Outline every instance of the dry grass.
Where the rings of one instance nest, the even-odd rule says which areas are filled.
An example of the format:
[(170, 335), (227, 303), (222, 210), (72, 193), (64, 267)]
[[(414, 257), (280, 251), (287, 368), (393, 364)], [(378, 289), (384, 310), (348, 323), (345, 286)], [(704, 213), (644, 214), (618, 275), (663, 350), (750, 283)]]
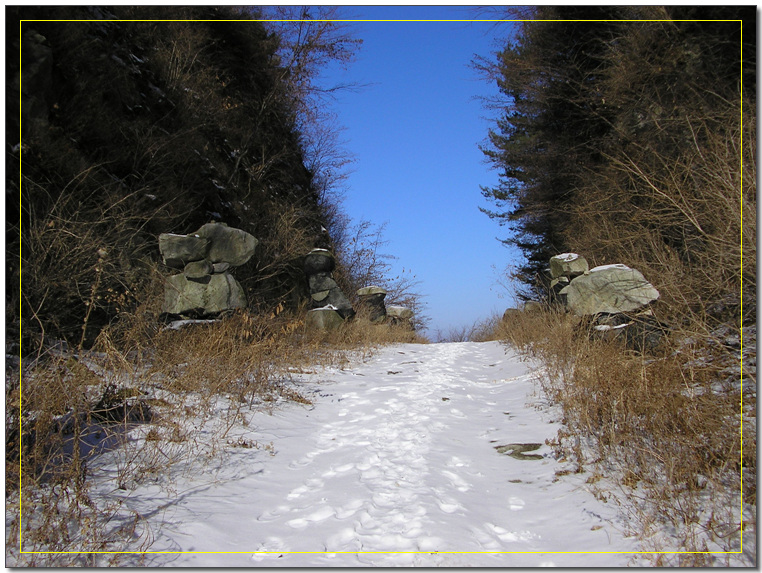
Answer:
[(740, 100), (728, 103), (710, 119), (692, 120), (684, 118), (676, 122), (690, 145), (682, 145), (682, 152), (676, 157), (646, 145), (636, 146), (630, 155), (610, 159), (609, 169), (590, 175), (580, 193), (585, 199), (570, 214), (574, 221), (567, 235), (569, 249), (585, 256), (592, 265), (623, 263), (640, 270), (659, 291), (662, 317), (691, 331), (706, 325), (711, 329), (730, 321), (736, 326), (755, 323), (756, 314), (756, 105)]
[[(657, 550), (666, 550), (653, 535), (666, 527), (675, 532), (681, 551), (737, 551), (745, 524), (740, 516), (742, 467), (745, 475), (743, 493), (746, 504), (757, 505), (753, 478), (756, 474), (756, 454), (752, 436), (745, 434), (745, 449), (741, 455), (741, 413), (742, 391), (732, 367), (738, 364), (735, 355), (712, 339), (674, 335), (655, 355), (643, 356), (632, 352), (616, 341), (591, 340), (584, 323), (571, 315), (549, 309), (543, 312), (522, 312), (496, 324), (491, 334), (508, 342), (542, 366), (537, 377), (542, 390), (563, 412), (563, 427), (554, 443), (560, 457), (576, 462), (578, 472), (591, 472), (598, 494), (606, 500), (613, 495), (628, 512), (633, 531)], [(712, 564), (707, 555), (679, 556), (680, 564), (698, 566)], [(667, 557), (660, 556), (661, 565), (672, 564)]]
[(309, 404), (309, 395), (301, 390), (292, 373), (324, 366), (342, 366), (369, 356), (378, 345), (399, 342), (426, 342), (412, 330), (386, 325), (373, 325), (359, 317), (333, 332), (308, 332), (304, 325), (304, 309), (293, 313), (279, 309), (257, 315), (242, 311), (218, 321), (168, 328), (158, 323), (161, 277), (157, 275), (145, 294), (144, 303), (101, 332), (92, 350), (47, 349), (6, 379), (6, 497), (10, 515), (15, 514), (6, 533), (8, 552), (19, 566), (98, 566), (118, 563), (118, 554), (94, 555), (94, 551), (144, 551), (151, 545), (152, 533), (139, 515), (126, 510), (120, 502), (108, 502), (91, 489), (101, 454), (107, 455), (116, 471), (110, 477), (114, 490), (130, 490), (149, 479), (170, 487), (179, 474), (201, 471), (231, 447), (254, 447), (272, 453), (272, 445), (259, 443), (248, 424), (253, 413), (287, 402)]

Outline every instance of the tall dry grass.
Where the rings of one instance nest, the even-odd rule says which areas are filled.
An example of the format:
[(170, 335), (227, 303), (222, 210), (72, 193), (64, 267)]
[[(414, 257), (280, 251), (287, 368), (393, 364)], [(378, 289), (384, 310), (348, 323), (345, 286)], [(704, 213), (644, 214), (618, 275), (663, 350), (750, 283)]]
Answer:
[[(645, 356), (627, 350), (623, 342), (594, 339), (587, 322), (555, 308), (544, 311), (518, 313), (496, 324), (491, 336), (505, 340), (538, 364), (538, 383), (551, 402), (561, 408), (563, 426), (553, 444), (559, 457), (574, 462), (575, 471), (589, 473), (588, 482), (602, 499), (619, 502), (630, 519), (631, 531), (656, 551), (700, 552), (658, 558), (659, 565), (676, 564), (698, 566), (717, 564), (708, 552), (739, 551), (742, 532), (757, 527), (753, 516), (742, 514), (742, 495), (747, 510), (756, 505), (756, 443), (753, 435), (745, 435), (742, 454), (741, 419), (742, 390), (735, 371), (736, 355), (710, 338), (677, 337), (665, 340), (656, 354)], [(678, 547), (668, 547), (658, 533), (669, 528)]]
[(756, 317), (756, 108), (753, 102), (726, 102), (711, 117), (683, 118), (672, 122), (668, 149), (679, 149), (680, 153), (665, 151), (655, 146), (632, 144), (629, 150), (610, 157), (607, 168), (591, 174), (579, 192), (584, 198), (569, 215), (574, 223), (567, 234), (569, 248), (585, 256), (593, 264), (624, 263), (641, 271), (660, 292), (660, 313), (663, 318), (689, 330), (701, 330), (705, 334), (720, 325), (731, 324), (738, 329), (743, 324), (754, 324)]

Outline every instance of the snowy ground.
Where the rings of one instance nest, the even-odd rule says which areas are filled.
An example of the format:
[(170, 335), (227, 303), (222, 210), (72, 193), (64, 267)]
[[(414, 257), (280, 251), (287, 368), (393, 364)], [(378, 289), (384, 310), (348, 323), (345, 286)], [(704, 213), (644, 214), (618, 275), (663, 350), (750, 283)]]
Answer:
[[(130, 556), (120, 564), (140, 563), (151, 566), (235, 566), (284, 567), (375, 566), (613, 567), (631, 564), (638, 543), (624, 536), (615, 504), (601, 502), (585, 488), (585, 475), (555, 475), (565, 467), (554, 459), (544, 440), (554, 438), (559, 425), (534, 391), (529, 366), (495, 342), (386, 346), (367, 362), (295, 376), (301, 390), (314, 399), (311, 407), (294, 403), (252, 416), (250, 426), (230, 435), (260, 447), (228, 449), (219, 467), (178, 478), (170, 489), (147, 483), (129, 491), (102, 489), (103, 495), (123, 498), (125, 505), (148, 519), (154, 540), (143, 560)], [(541, 443), (540, 448), (513, 457), (497, 451), (499, 445)]]

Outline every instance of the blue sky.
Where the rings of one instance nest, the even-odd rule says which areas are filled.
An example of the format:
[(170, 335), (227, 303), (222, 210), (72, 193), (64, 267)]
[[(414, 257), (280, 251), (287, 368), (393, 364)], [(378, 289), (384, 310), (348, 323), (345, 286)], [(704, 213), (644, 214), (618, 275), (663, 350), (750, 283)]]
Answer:
[[(353, 221), (367, 220), (377, 225), (385, 224), (386, 252), (396, 257), (394, 271), (410, 270), (417, 278), (430, 321), (429, 334), (469, 325), (513, 305), (510, 293), (496, 282), (500, 272), (517, 256), (497, 240), (508, 232), (479, 211), (479, 207), (492, 207), (481, 195), (480, 186), (497, 183), (497, 173), (486, 164), (478, 146), (487, 135), (489, 114), (477, 97), (496, 93), (496, 87), (481, 79), (469, 65), (475, 55), (488, 56), (498, 49), (494, 39), (507, 35), (506, 24), (459, 22), (365, 22), (352, 24), (353, 35), (364, 40), (357, 59), (344, 73), (331, 74), (325, 81), (368, 83), (361, 91), (341, 93), (333, 106), (343, 128), (343, 147), (354, 156), (343, 206)], [(353, 19), (475, 19), (480, 17), (467, 7), (356, 6), (342, 8), (344, 14)]]

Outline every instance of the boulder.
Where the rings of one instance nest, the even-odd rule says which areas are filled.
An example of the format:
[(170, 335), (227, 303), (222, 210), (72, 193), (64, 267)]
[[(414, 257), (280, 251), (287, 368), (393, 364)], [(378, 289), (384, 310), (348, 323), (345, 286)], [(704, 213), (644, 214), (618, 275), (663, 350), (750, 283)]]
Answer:
[(358, 297), (360, 307), (364, 309), (368, 314), (369, 320), (374, 323), (382, 322), (385, 318), (387, 313), (384, 300), (388, 292), (381, 287), (375, 286), (369, 286), (358, 289), (356, 293)]
[(258, 242), (256, 238), (243, 230), (229, 227), (225, 224), (213, 222), (203, 225), (194, 235), (209, 240), (210, 246), (205, 258), (212, 263), (228, 263), (232, 266), (239, 266), (245, 264), (253, 256)]
[(566, 296), (561, 294), (563, 289), (570, 284), (570, 279), (566, 276), (561, 276), (551, 280), (550, 285), (549, 293), (548, 293), (550, 301), (557, 302), (566, 307), (567, 305)]
[(308, 285), (312, 294), (339, 288), (338, 284), (333, 278), (329, 272), (321, 272), (319, 273), (313, 274), (308, 277)]
[(355, 312), (350, 302), (339, 288), (335, 288), (330, 290), (323, 302), (334, 307), (339, 314), (344, 318), (350, 318), (354, 316)]
[(387, 316), (400, 319), (411, 319), (414, 314), (412, 310), (406, 307), (400, 306), (388, 306), (387, 309)]
[(550, 284), (550, 288), (555, 290), (559, 290), (568, 285), (570, 281), (569, 277), (565, 276), (560, 276), (551, 280)]
[(387, 317), (390, 323), (390, 324), (404, 326), (412, 329), (413, 327), (412, 321), (414, 314), (412, 310), (406, 307), (400, 306), (390, 306), (386, 308)]
[(575, 253), (564, 253), (551, 257), (550, 262), (550, 271), (552, 280), (561, 277), (565, 277), (572, 278), (583, 274), (588, 271), (589, 267), (585, 258)]
[(344, 322), (344, 320), (337, 310), (330, 306), (309, 310), (306, 317), (306, 324), (307, 328), (315, 330), (337, 330)]
[(329, 305), (333, 306), (340, 315), (344, 318), (348, 318), (356, 314), (350, 302), (343, 293), (336, 282), (330, 275), (330, 273), (322, 272), (311, 276), (308, 280), (313, 305), (317, 307), (323, 307)]
[(335, 268), (335, 259), (332, 253), (325, 249), (313, 249), (305, 258), (304, 267), (304, 271), (307, 276), (310, 276), (319, 273), (331, 273)]
[(209, 239), (201, 237), (197, 235), (183, 235), (166, 233), (158, 236), (159, 248), (165, 264), (170, 267), (182, 269), (187, 263), (198, 261), (205, 259), (209, 250), (210, 243)]
[(202, 278), (213, 273), (214, 269), (213, 264), (206, 260), (199, 261), (195, 261), (187, 263), (184, 268), (183, 273), (187, 278), (192, 279)]
[(209, 275), (198, 279), (190, 279), (184, 274), (180, 274), (169, 277), (166, 283), (164, 303), (162, 309), (166, 314), (204, 316), (238, 308), (244, 308), (246, 304), (246, 298), (243, 289), (233, 276), (227, 273)]
[(603, 313), (613, 314), (629, 312), (640, 309), (659, 297), (659, 293), (643, 276), (640, 272), (621, 264), (616, 264), (597, 267), (584, 274), (573, 279), (569, 285), (560, 290), (560, 295), (564, 296), (568, 308), (577, 316), (592, 315)]
[(311, 295), (312, 300), (316, 303), (324, 303), (324, 302), (330, 294), (332, 292), (329, 290), (322, 290), (324, 291), (313, 292)]
[(502, 317), (502, 322), (507, 322), (514, 318), (520, 316), (521, 310), (514, 308), (509, 308), (505, 310), (505, 311)]

